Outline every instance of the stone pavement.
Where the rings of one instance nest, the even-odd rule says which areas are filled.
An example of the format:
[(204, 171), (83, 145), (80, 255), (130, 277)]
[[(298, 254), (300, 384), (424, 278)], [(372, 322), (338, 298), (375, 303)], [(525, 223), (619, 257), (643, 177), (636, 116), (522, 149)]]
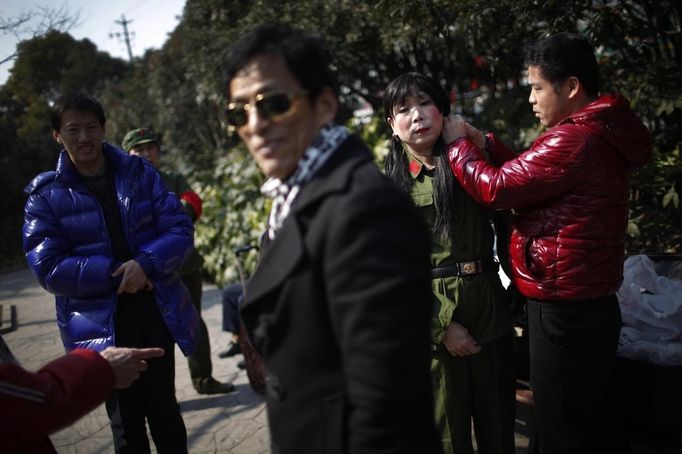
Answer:
[[(237, 391), (226, 395), (203, 396), (196, 393), (191, 383), (186, 359), (176, 346), (176, 384), (177, 396), (188, 433), (188, 448), (190, 453), (260, 454), (269, 453), (269, 435), (263, 398), (251, 389), (245, 371), (237, 369), (236, 364), (242, 356), (219, 360), (217, 353), (226, 347), (230, 338), (229, 334), (221, 331), (222, 311), (220, 289), (213, 285), (204, 284), (202, 315), (209, 331), (213, 361), (213, 376), (222, 381), (233, 381)], [(2, 336), (23, 367), (29, 370), (35, 370), (48, 361), (62, 355), (64, 351), (57, 327), (54, 305), (54, 297), (41, 288), (29, 270), (25, 269), (0, 275), (0, 304), (6, 306), (15, 305), (17, 313), (17, 329)], [(105, 409), (102, 405), (75, 424), (51, 436), (52, 441), (60, 454), (113, 453), (113, 442)], [(527, 409), (518, 408), (516, 442), (517, 454), (527, 453), (528, 440), (524, 420), (528, 420)]]
[[(202, 315), (208, 328), (211, 342), (214, 377), (221, 381), (233, 381), (237, 391), (226, 395), (200, 396), (192, 387), (186, 359), (176, 346), (176, 382), (177, 396), (188, 433), (188, 448), (190, 453), (260, 454), (269, 452), (269, 435), (263, 399), (251, 389), (245, 371), (237, 369), (236, 363), (241, 356), (225, 359), (218, 358), (217, 353), (225, 349), (231, 335), (221, 331), (222, 311), (220, 290), (212, 285), (205, 284), (202, 305)], [(17, 313), (17, 330), (2, 335), (7, 344), (22, 365), (29, 370), (35, 370), (48, 361), (65, 353), (57, 327), (54, 305), (54, 297), (41, 288), (29, 270), (25, 269), (0, 275), (0, 303), (6, 306), (15, 305)], [(105, 409), (102, 405), (74, 425), (50, 436), (59, 454), (71, 454), (108, 453), (113, 452), (113, 441)]]

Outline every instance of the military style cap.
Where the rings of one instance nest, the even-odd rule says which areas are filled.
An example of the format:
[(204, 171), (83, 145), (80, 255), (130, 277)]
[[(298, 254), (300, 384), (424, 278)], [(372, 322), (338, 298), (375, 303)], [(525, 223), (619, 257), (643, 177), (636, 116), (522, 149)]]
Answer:
[(130, 151), (134, 147), (141, 144), (152, 142), (158, 142), (158, 138), (156, 133), (150, 129), (145, 127), (132, 130), (125, 134), (122, 144), (122, 148), (126, 151)]

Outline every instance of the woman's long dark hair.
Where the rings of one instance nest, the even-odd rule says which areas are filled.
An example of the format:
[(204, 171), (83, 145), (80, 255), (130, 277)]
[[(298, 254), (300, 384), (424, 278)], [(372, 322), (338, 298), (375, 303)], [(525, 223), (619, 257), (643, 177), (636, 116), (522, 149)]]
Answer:
[[(446, 154), (444, 141), (441, 136), (433, 146), (433, 156), (435, 161), (434, 184), (434, 203), (436, 215), (433, 231), (439, 238), (444, 239), (451, 235), (456, 214), (454, 193), (456, 187)], [(394, 118), (394, 108), (398, 105), (402, 105), (408, 97), (423, 93), (429, 96), (445, 118), (450, 114), (450, 103), (444, 90), (433, 78), (417, 72), (411, 72), (399, 76), (390, 82), (383, 97), (383, 104), (386, 118)], [(393, 135), (390, 144), (384, 167), (386, 175), (409, 194), (413, 181), (409, 173), (408, 163), (402, 143), (397, 135)]]

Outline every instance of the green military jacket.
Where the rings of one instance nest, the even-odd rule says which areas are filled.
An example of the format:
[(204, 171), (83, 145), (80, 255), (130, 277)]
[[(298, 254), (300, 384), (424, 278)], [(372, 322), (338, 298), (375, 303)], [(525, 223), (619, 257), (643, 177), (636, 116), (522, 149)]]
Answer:
[[(497, 274), (493, 272), (485, 272), (463, 277), (449, 277), (432, 279), (435, 308), (432, 326), (432, 340), (434, 348), (442, 347), (442, 340), (447, 327), (451, 321), (457, 322), (467, 329), (476, 342), (480, 344), (487, 343), (511, 332), (512, 327), (506, 293)], [(434, 268), (448, 266), (456, 262), (493, 259), (494, 233), (491, 224), (492, 212), (478, 204), (455, 182), (455, 204), (456, 210), (453, 233), (450, 238), (443, 239), (434, 233), (432, 239), (431, 266)], [(434, 225), (436, 213), (434, 203), (433, 172), (409, 156), (409, 170), (413, 180), (411, 195), (414, 202), (430, 226)]]
[[(179, 173), (164, 170), (160, 170), (161, 177), (168, 190), (175, 193), (179, 199), (185, 192), (192, 190), (185, 177)], [(203, 262), (203, 257), (193, 248), (190, 254), (183, 263), (179, 271), (180, 276), (186, 276), (193, 273), (200, 272)], [(184, 200), (180, 200), (186, 212), (194, 224), (197, 219), (197, 215), (191, 205)]]

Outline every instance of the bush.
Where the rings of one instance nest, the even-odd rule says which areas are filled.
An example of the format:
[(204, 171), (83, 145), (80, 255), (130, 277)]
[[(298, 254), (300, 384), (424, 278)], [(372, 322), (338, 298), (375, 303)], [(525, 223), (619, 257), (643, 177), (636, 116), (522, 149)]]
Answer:
[[(203, 213), (196, 226), (195, 243), (198, 250), (205, 258), (204, 271), (219, 285), (239, 280), (238, 269), (234, 249), (244, 245), (259, 245), (261, 235), (265, 228), (267, 212), (266, 200), (261, 194), (259, 189), (264, 180), (256, 164), (242, 145), (230, 149), (224, 156), (218, 158), (214, 171), (200, 176), (195, 188), (203, 201)], [(258, 255), (256, 251), (251, 251), (243, 257), (243, 266), (248, 276), (254, 271)]]

